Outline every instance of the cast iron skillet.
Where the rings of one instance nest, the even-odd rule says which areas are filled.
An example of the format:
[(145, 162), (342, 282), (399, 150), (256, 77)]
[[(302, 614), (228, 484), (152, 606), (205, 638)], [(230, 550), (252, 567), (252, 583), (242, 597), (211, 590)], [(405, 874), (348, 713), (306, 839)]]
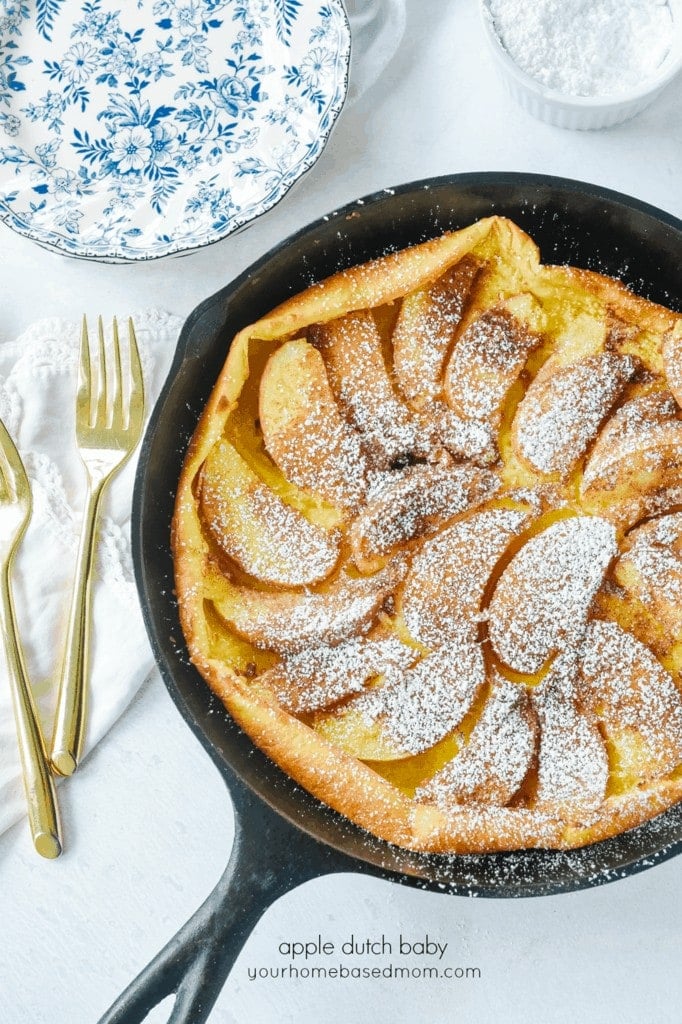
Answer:
[(493, 212), (511, 217), (539, 243), (544, 262), (564, 262), (617, 276), (650, 299), (682, 310), (682, 222), (660, 211), (612, 191), (572, 181), (536, 175), (491, 173), (458, 175), (404, 185), (354, 202), (287, 239), (191, 314), (181, 333), (173, 365), (142, 446), (133, 504), (133, 550), (137, 582), (149, 636), (170, 696), (226, 780), (235, 810), (235, 843), (226, 871), (206, 902), (106, 1013), (99, 1024), (136, 1024), (169, 993), (177, 993), (170, 1023), (199, 1024), (206, 1020), (228, 973), (257, 920), (276, 898), (303, 882), (326, 873), (356, 871), (449, 894), (509, 897), (555, 894), (601, 884), (641, 870), (678, 853), (682, 847), (682, 805), (625, 834), (576, 852), (539, 851), (459, 857), (414, 854), (374, 839), (311, 797), (267, 759), (236, 726), (188, 661), (174, 600), (169, 535), (175, 489), (186, 447), (236, 332), (294, 293), (341, 268), (466, 225)]

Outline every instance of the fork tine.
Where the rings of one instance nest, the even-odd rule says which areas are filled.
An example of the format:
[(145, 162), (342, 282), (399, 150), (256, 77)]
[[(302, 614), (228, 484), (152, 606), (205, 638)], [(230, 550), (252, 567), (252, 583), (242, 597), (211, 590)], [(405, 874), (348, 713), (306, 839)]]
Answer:
[(144, 411), (144, 388), (142, 368), (133, 321), (130, 317), (128, 321), (130, 372), (131, 383), (129, 397), (129, 406), (128, 429), (137, 432), (141, 427)]
[(107, 422), (107, 373), (103, 321), (101, 315), (98, 318), (98, 345), (99, 371), (95, 420), (95, 423), (103, 425)]
[(114, 316), (113, 321), (114, 379), (112, 387), (113, 394), (112, 405), (112, 427), (119, 429), (125, 429), (123, 406), (123, 391), (121, 357), (119, 333), (117, 320)]
[(83, 315), (82, 323), (79, 365), (78, 387), (76, 401), (76, 411), (78, 419), (83, 420), (89, 425), (92, 419), (91, 412), (91, 366), (86, 315)]

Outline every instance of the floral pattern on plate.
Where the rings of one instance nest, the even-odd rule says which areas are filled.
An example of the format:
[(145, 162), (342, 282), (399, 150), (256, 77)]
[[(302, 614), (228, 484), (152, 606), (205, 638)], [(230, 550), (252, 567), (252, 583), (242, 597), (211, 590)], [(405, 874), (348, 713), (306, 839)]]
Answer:
[(348, 24), (340, 0), (142, 0), (123, 6), (119, 0), (36, 0), (0, 0), (0, 217), (19, 232), (69, 254), (115, 260), (145, 259), (194, 248), (224, 237), (274, 205), (319, 156), (345, 97), (350, 47)]

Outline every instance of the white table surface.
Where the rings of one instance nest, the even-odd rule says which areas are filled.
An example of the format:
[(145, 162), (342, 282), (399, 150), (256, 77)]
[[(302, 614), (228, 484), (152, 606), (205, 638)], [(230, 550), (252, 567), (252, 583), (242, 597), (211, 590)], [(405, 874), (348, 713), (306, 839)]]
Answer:
[[(357, 874), (323, 878), (303, 886), (271, 906), (251, 937), (210, 1017), (212, 1024), (313, 1022), (373, 1024), (428, 1022), (559, 1024), (581, 1020), (600, 1024), (680, 1021), (680, 900), (682, 857), (631, 878), (593, 890), (538, 900), (484, 901), (424, 893)], [(530, 119), (503, 92), (484, 47), (474, 0), (408, 0), (408, 27), (398, 53), (376, 85), (344, 112), (320, 161), (276, 208), (242, 234), (185, 257), (129, 267), (89, 264), (49, 253), (0, 227), (0, 344), (12, 339), (39, 317), (121, 312), (155, 306), (183, 315), (292, 231), (357, 196), (413, 179), (460, 171), (523, 170), (573, 177), (623, 191), (682, 217), (682, 78), (634, 122), (600, 133), (568, 133)], [(91, 1024), (208, 894), (226, 862), (232, 839), (231, 807), (221, 779), (177, 713), (158, 676), (153, 678), (74, 779), (59, 787), (69, 848), (57, 862), (44, 862), (34, 855), (24, 821), (0, 837), (0, 1021), (4, 1024)], [(464, 980), (249, 981), (248, 968), (285, 966), (278, 944), (321, 936), (339, 945), (351, 936), (396, 938), (401, 933), (414, 939), (426, 936), (449, 945), (443, 963), (480, 968), (480, 978)], [(167, 1020), (168, 1003), (148, 1019)]]

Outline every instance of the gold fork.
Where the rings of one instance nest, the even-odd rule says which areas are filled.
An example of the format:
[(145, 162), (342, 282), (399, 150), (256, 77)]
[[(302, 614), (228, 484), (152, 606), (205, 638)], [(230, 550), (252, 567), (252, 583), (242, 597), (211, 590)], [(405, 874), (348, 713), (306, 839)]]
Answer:
[(56, 858), (61, 852), (62, 847), (55, 791), (48, 765), (43, 737), (27, 677), (23, 654), (19, 641), (11, 585), (11, 573), (14, 556), (31, 516), (32, 502), (30, 486), (22, 461), (4, 424), (0, 421), (0, 630), (6, 655), (30, 826), (36, 851), (45, 857)]
[(86, 470), (88, 485), (83, 522), (77, 558), (75, 579), (67, 630), (66, 646), (61, 672), (54, 731), (50, 758), (54, 770), (63, 775), (71, 775), (78, 766), (84, 738), (86, 713), (86, 681), (89, 661), (90, 597), (96, 539), (96, 523), (103, 491), (107, 483), (132, 454), (141, 437), (144, 414), (144, 391), (141, 365), (132, 319), (128, 321), (128, 367), (125, 382), (123, 372), (117, 320), (113, 320), (112, 347), (108, 352), (105, 345), (102, 318), (98, 318), (98, 356), (96, 365), (91, 360), (86, 318), (82, 326), (78, 391), (76, 402), (76, 438), (78, 449)]

